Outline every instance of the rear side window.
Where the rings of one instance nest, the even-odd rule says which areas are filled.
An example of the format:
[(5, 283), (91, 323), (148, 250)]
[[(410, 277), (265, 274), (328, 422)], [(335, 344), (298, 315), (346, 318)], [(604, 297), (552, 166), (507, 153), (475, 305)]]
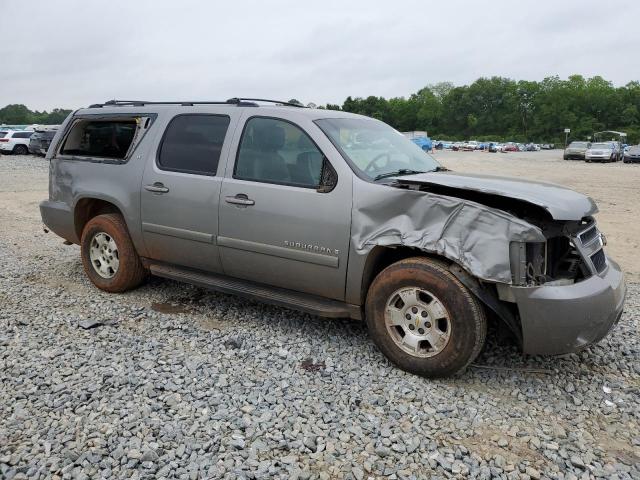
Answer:
[(126, 118), (122, 119), (96, 120), (77, 120), (65, 138), (60, 154), (64, 155), (81, 156), (114, 159), (125, 159), (137, 132), (138, 123), (136, 118)]
[(216, 174), (223, 143), (230, 123), (230, 117), (221, 115), (187, 114), (177, 116), (171, 120), (166, 130), (160, 149), (158, 157), (158, 166), (164, 170), (196, 174), (215, 176)]
[(33, 136), (33, 132), (18, 132), (13, 134), (13, 138), (21, 138), (23, 139), (30, 138), (32, 134)]

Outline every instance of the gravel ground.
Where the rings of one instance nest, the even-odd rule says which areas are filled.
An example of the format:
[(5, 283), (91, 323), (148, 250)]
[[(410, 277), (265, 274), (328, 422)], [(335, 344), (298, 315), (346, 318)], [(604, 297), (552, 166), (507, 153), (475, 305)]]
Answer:
[(630, 284), (626, 313), (609, 338), (581, 353), (558, 358), (523, 357), (509, 342), (490, 340), (474, 366), (457, 378), (431, 381), (398, 371), (373, 347), (361, 322), (327, 320), (155, 278), (136, 291), (113, 296), (95, 289), (83, 275), (78, 246), (63, 246), (60, 238), (41, 232), (37, 202), (46, 196), (47, 162), (29, 157), (0, 157), (0, 431), (0, 478), (355, 478), (574, 478), (640, 479), (640, 340), (640, 284)]

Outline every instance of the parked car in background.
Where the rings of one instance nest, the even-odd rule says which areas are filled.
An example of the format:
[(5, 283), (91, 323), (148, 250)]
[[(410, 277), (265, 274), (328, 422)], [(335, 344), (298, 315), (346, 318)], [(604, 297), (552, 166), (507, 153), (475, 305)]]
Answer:
[(402, 132), (403, 135), (417, 145), (424, 151), (431, 151), (433, 148), (433, 143), (432, 139), (428, 136), (426, 131), (410, 131), (408, 132)]
[(504, 152), (516, 152), (520, 151), (519, 147), (515, 144), (505, 144), (502, 150)]
[(624, 163), (640, 163), (640, 145), (635, 145), (633, 146), (629, 146), (624, 153), (623, 160)]
[(51, 141), (55, 137), (56, 130), (53, 129), (49, 130), (36, 130), (30, 138), (28, 148), (30, 154), (45, 156)]
[(568, 147), (565, 149), (563, 157), (565, 161), (566, 160), (574, 159), (583, 160), (585, 159), (585, 154), (588, 148), (590, 148), (591, 144), (590, 142), (579, 141), (575, 141), (570, 143)]
[(34, 131), (8, 131), (4, 137), (0, 138), (0, 153), (5, 154), (13, 154), (24, 155), (28, 153), (29, 140)]
[(585, 151), (585, 158), (586, 162), (613, 162), (618, 161), (620, 153), (615, 144), (610, 142), (605, 142), (601, 143), (594, 143)]
[(411, 141), (417, 145), (423, 150), (428, 152), (432, 150), (433, 146), (433, 144), (432, 140), (428, 137), (413, 137), (415, 138), (411, 138)]

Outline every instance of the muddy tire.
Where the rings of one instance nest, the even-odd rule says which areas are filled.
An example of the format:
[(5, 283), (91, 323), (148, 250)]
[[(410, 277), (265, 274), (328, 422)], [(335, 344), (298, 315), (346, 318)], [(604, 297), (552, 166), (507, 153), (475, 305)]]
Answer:
[(385, 356), (402, 369), (411, 373), (431, 378), (448, 376), (463, 371), (480, 353), (486, 337), (487, 323), (483, 306), (449, 270), (445, 263), (421, 257), (414, 257), (397, 262), (386, 268), (375, 278), (368, 291), (365, 308), (367, 325), (372, 339)]
[(137, 287), (143, 282), (146, 276), (146, 272), (135, 249), (130, 237), (123, 217), (118, 214), (103, 214), (95, 217), (88, 221), (82, 233), (81, 244), (81, 254), (83, 266), (86, 274), (95, 286), (105, 291), (114, 293), (123, 292)]

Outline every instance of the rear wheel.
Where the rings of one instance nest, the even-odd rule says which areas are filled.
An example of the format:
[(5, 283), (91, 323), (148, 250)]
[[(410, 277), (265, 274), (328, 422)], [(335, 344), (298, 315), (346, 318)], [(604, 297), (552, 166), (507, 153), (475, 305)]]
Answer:
[(24, 145), (16, 145), (13, 150), (13, 153), (19, 155), (26, 155), (28, 152), (28, 148)]
[(417, 257), (400, 261), (388, 267), (377, 276), (369, 290), (366, 302), (366, 320), (370, 334), (378, 347), (394, 364), (411, 373), (428, 377), (443, 377), (462, 371), (477, 357), (484, 343), (487, 325), (484, 309), (478, 301), (448, 269), (445, 263)]
[(131, 240), (123, 218), (118, 214), (103, 214), (92, 218), (86, 225), (82, 233), (81, 246), (81, 253), (83, 265), (85, 272), (94, 285), (103, 290), (110, 292), (123, 292), (134, 288), (140, 285), (146, 276), (146, 272)]

